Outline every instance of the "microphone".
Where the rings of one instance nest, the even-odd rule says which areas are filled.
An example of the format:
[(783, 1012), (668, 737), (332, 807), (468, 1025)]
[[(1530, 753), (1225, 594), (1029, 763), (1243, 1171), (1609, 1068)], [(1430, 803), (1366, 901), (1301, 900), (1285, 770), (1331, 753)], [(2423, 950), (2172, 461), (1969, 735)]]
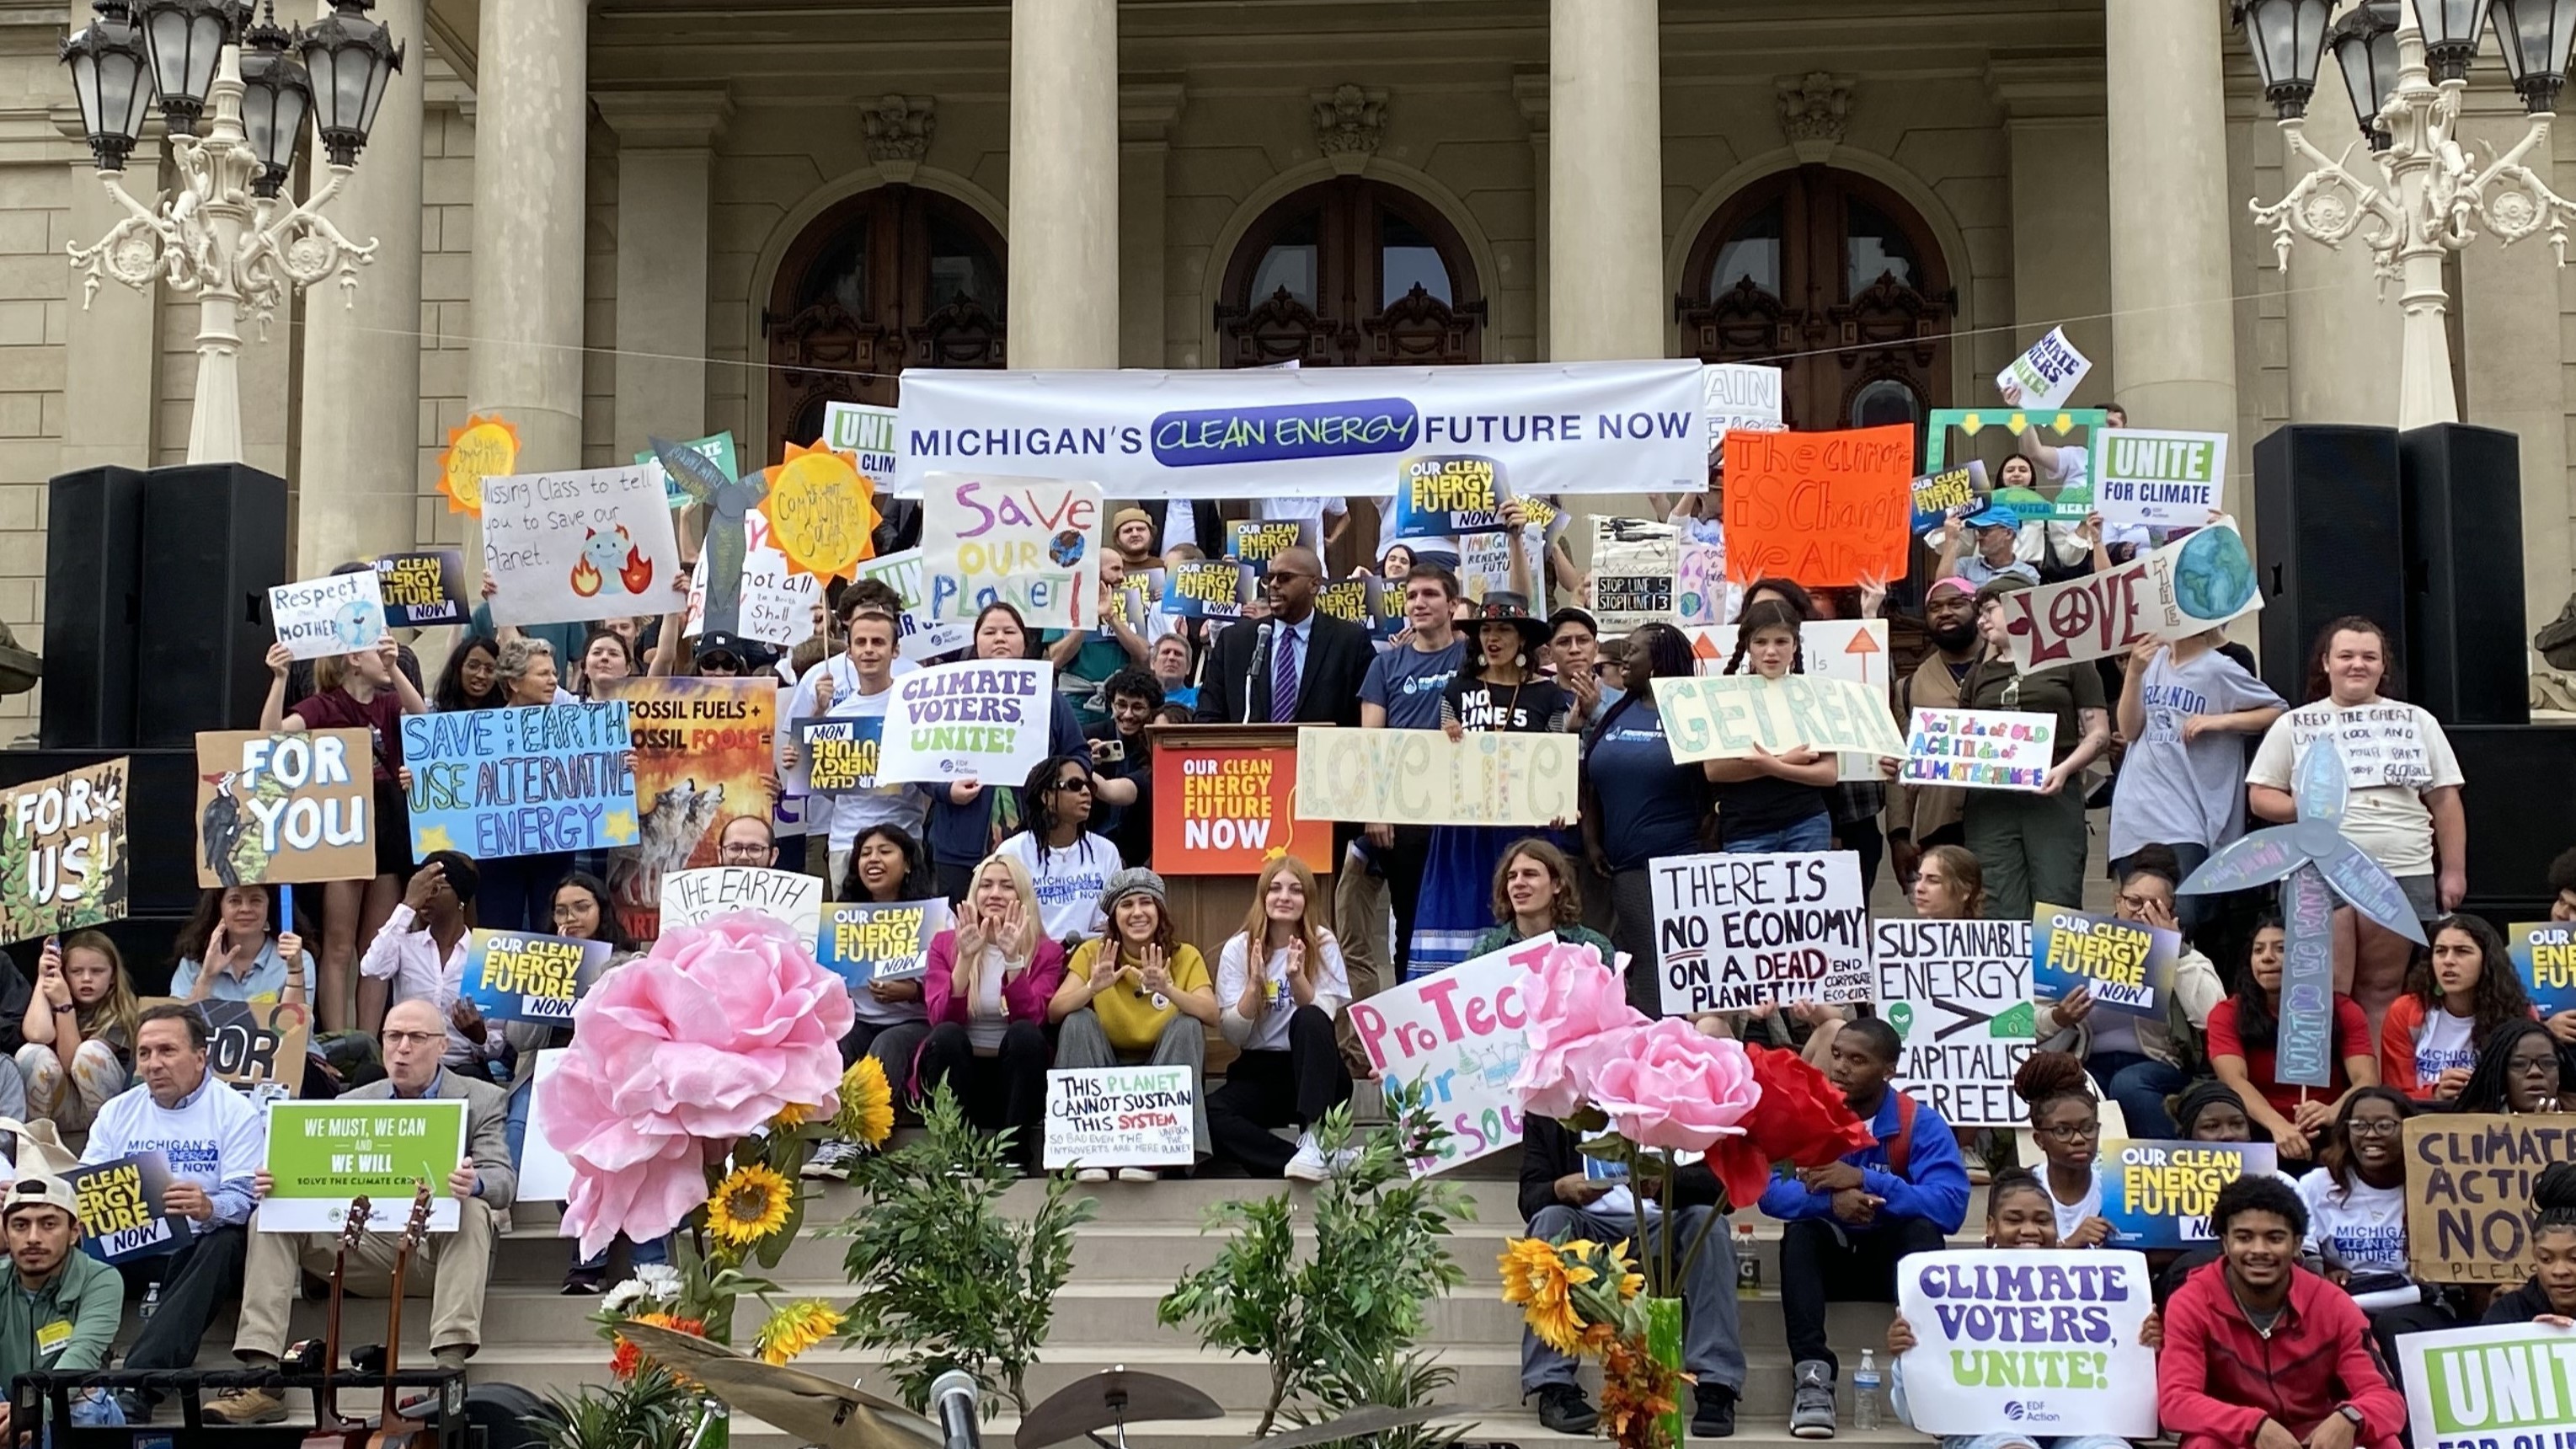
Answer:
[(935, 1379), (930, 1390), (931, 1403), (944, 1435), (945, 1449), (980, 1449), (979, 1390), (977, 1382), (969, 1373), (952, 1368)]
[[(1253, 718), (1255, 684), (1265, 671), (1272, 656), (1276, 620), (1264, 619), (1260, 624), (1255, 649), (1249, 662), (1244, 680), (1244, 724), (1255, 722)], [(1271, 713), (1276, 714), (1275, 701)]]

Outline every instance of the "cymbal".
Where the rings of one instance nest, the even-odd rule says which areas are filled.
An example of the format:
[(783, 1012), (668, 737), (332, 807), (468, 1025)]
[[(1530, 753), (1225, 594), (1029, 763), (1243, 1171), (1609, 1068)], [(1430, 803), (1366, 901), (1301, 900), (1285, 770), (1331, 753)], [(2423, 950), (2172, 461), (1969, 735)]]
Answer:
[(940, 1438), (931, 1425), (902, 1404), (800, 1369), (766, 1364), (726, 1345), (655, 1325), (629, 1321), (620, 1324), (616, 1331), (665, 1366), (704, 1384), (718, 1399), (733, 1408), (832, 1449), (914, 1449)]
[(701, 1366), (712, 1361), (745, 1357), (739, 1351), (696, 1335), (629, 1319), (618, 1324), (614, 1331), (668, 1369), (695, 1378)]
[(1307, 1449), (1312, 1446), (1385, 1432), (1392, 1429), (1419, 1425), (1452, 1412), (1452, 1406), (1436, 1405), (1401, 1408), (1367, 1403), (1337, 1417), (1287, 1433), (1245, 1442), (1266, 1449)]
[(1221, 1418), (1224, 1410), (1209, 1396), (1193, 1386), (1168, 1377), (1120, 1368), (1093, 1373), (1050, 1396), (1026, 1414), (1013, 1440), (1015, 1449), (1043, 1449), (1113, 1425), (1169, 1420)]

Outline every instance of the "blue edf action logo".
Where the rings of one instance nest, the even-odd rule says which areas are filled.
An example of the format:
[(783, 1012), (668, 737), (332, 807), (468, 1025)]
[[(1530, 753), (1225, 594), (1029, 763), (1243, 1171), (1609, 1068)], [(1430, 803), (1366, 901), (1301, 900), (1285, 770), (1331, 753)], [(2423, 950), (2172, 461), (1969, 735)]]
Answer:
[(1165, 467), (1178, 468), (1402, 452), (1413, 447), (1420, 432), (1420, 415), (1408, 399), (1392, 397), (1246, 408), (1210, 409), (1164, 413), (1154, 420), (1151, 442), (1155, 459)]

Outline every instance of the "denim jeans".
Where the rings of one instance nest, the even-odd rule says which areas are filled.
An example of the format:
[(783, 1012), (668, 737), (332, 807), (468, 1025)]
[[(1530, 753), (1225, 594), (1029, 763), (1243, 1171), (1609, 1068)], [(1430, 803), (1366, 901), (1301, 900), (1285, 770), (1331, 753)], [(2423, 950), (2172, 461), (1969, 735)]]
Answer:
[(1727, 853), (1754, 854), (1825, 851), (1831, 848), (1832, 830), (1829, 815), (1821, 812), (1773, 831), (1725, 835), (1722, 849)]
[(2095, 1052), (2086, 1060), (2086, 1068), (2105, 1095), (2119, 1104), (2131, 1139), (2170, 1140), (2180, 1135), (2165, 1106), (2167, 1098), (2184, 1087), (2188, 1081), (2179, 1069), (2136, 1052)]

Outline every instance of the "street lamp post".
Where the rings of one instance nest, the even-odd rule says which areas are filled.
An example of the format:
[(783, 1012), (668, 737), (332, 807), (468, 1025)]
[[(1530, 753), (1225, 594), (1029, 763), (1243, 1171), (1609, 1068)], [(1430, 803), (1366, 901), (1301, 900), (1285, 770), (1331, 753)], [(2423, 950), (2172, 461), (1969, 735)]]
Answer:
[[(242, 456), (238, 385), (239, 316), (246, 307), (262, 331), (289, 293), (335, 276), (347, 294), (376, 245), (353, 243), (320, 214), (349, 176), (404, 47), (365, 14), (373, 0), (335, 0), (334, 11), (311, 26), (287, 31), (266, 14), (254, 24), (246, 0), (95, 0), (96, 19), (61, 45), (101, 181), (127, 214), (94, 244), (69, 246), (72, 265), (84, 274), (84, 308), (107, 277), (144, 291), (161, 282), (198, 298), (197, 377), (188, 454), (190, 464), (239, 461)], [(124, 188), (122, 172), (156, 96), (167, 124), (181, 189), (146, 205)], [(281, 196), (309, 117), (330, 177), (301, 205)]]
[[(2358, 235), (2373, 257), (2382, 295), (2396, 281), (2404, 314), (2398, 427), (2405, 429), (2458, 421), (2446, 327), (2445, 257), (2467, 246), (2482, 226), (2504, 245), (2545, 233), (2561, 267), (2566, 266), (2573, 203), (2555, 193), (2523, 160), (2549, 135), (2576, 31), (2576, 0), (2365, 0), (2334, 21), (2337, 0), (2237, 0), (2237, 12), (2288, 146), (2313, 166), (2277, 203), (2249, 202), (2255, 218), (2273, 229), (2275, 250), (2285, 270), (2295, 234), (2335, 247)], [(2468, 70), (2491, 12), (2511, 80), (2530, 114), (2526, 134), (2511, 148), (2480, 163), (2456, 134)], [(2305, 108), (2329, 44), (2362, 125), (2369, 165), (2356, 169), (2349, 145), (2341, 158), (2326, 155), (2305, 134)]]

